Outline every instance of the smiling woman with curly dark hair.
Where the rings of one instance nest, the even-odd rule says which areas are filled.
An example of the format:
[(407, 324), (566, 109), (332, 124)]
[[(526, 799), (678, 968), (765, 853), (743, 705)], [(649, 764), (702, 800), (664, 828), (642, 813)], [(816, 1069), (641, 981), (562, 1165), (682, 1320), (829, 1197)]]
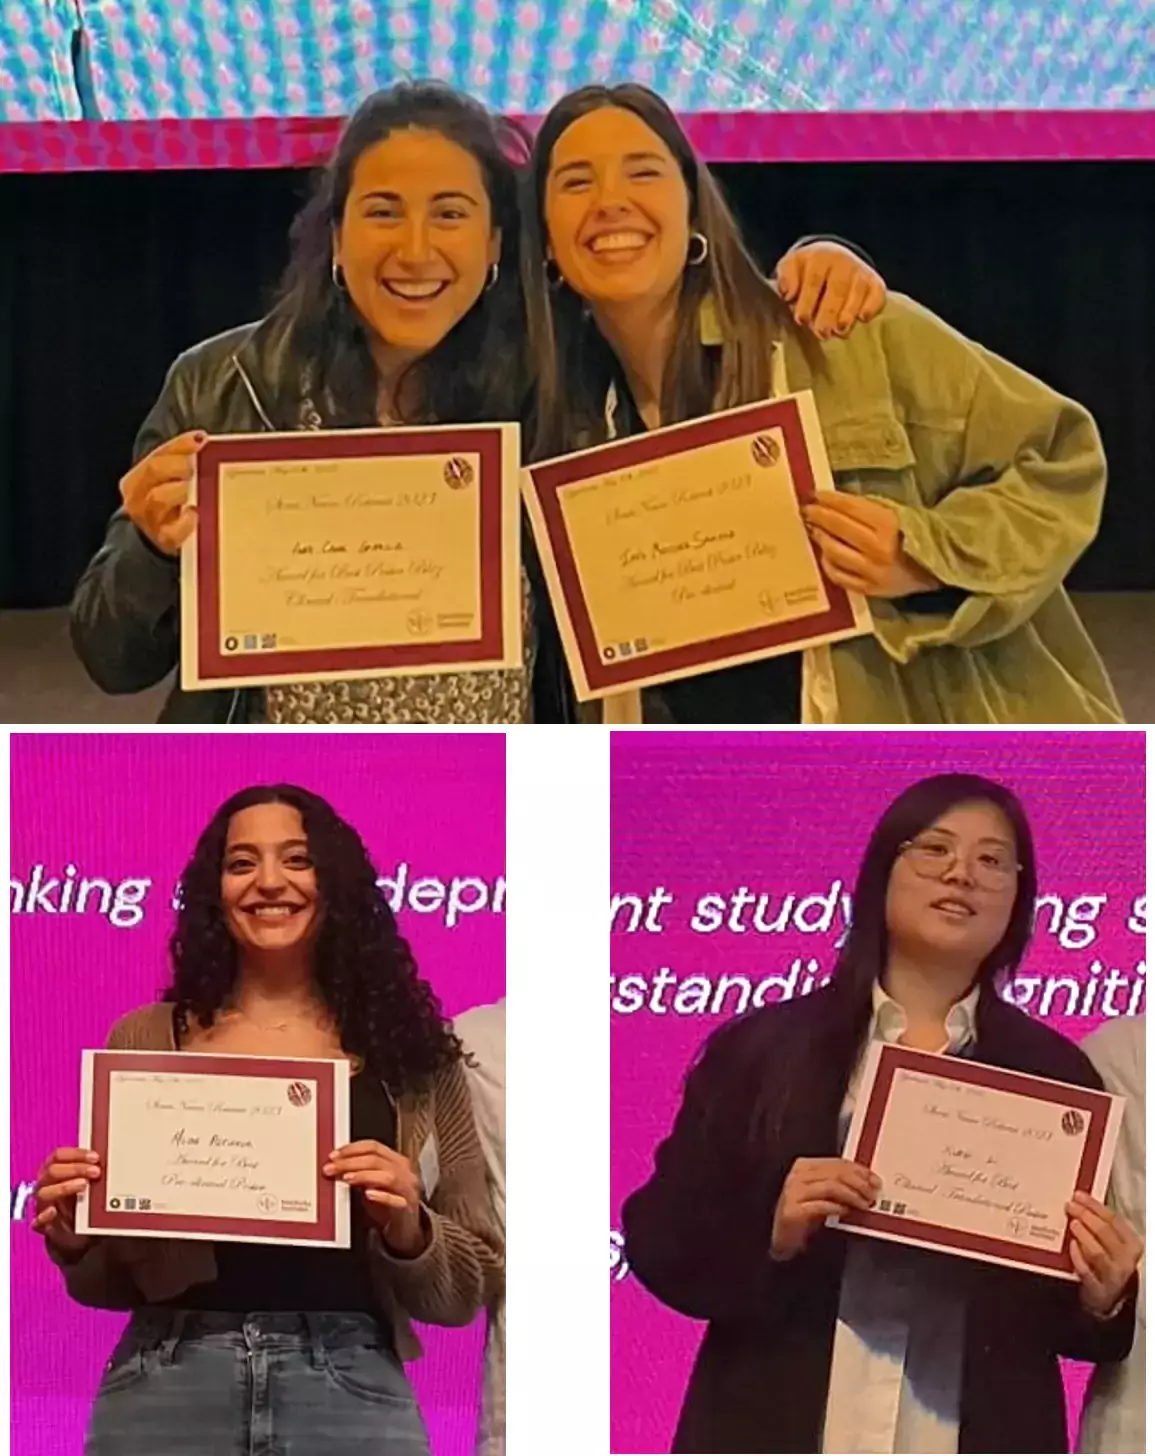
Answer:
[(298, 787), (281, 785), (244, 790), (224, 804), (204, 831), (181, 880), (179, 917), (170, 944), (175, 979), (165, 998), (176, 1005), (177, 1028), (183, 1038), (193, 1018), (205, 1029), (233, 1002), (240, 965), (239, 945), (228, 927), (221, 894), (221, 880), (230, 820), (243, 810), (266, 802), (291, 806), (300, 814), (325, 914), (316, 937), (312, 966), (315, 984), (336, 1025), (344, 1051), (360, 1058), (396, 1095), (425, 1087), (437, 1073), (461, 1056), (460, 1044), (446, 1023), (431, 987), (420, 977), (410, 949), (377, 882), (377, 874), (359, 834), (322, 799)]
[(162, 1001), (123, 1017), (108, 1038), (113, 1049), (349, 1060), (351, 1142), (327, 1154), (323, 1175), (346, 1182), (353, 1192), (350, 1249), (320, 1249), (246, 1242), (90, 1237), (75, 1232), (76, 1193), (103, 1172), (88, 1150), (60, 1147), (47, 1160), (37, 1185), (37, 1224), (76, 1301), (134, 1313), (100, 1386), (86, 1446), (87, 1456), (211, 1456), (238, 1449), (250, 1424), (294, 1449), (427, 1456), (428, 1439), (401, 1361), (421, 1353), (408, 1320), (463, 1325), (501, 1292), (503, 1261), (489, 1206), (484, 1163), (471, 1113), (461, 1048), (400, 932), (359, 834), (321, 798), (293, 785), (246, 788), (223, 804), (202, 833), (181, 881), (177, 924), (170, 942), (174, 978)]

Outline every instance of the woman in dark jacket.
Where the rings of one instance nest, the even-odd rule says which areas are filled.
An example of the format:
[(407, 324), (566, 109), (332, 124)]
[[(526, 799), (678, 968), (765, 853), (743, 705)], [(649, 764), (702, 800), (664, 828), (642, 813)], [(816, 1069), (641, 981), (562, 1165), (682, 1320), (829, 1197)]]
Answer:
[(840, 1157), (869, 1040), (893, 1041), (1095, 1089), (1102, 1084), (1087, 1058), (1062, 1036), (1006, 1003), (998, 987), (1020, 962), (1032, 930), (1037, 880), (1029, 825), (1015, 796), (995, 783), (968, 775), (943, 775), (916, 784), (891, 804), (872, 836), (857, 880), (852, 928), (829, 987), (741, 1018), (713, 1036), (689, 1077), (675, 1128), (656, 1153), (654, 1174), (624, 1207), (625, 1253), (637, 1278), (663, 1303), (709, 1325), (690, 1379), (673, 1449), (678, 1452), (1056, 1452), (1068, 1449), (1059, 1356), (1099, 1362), (1124, 1359), (1132, 1340), (1140, 1240), (1121, 1218), (1082, 1194), (1068, 1208), (1077, 1283), (835, 1231), (825, 1219), (843, 1210), (870, 1207), (876, 1192), (872, 1173)]

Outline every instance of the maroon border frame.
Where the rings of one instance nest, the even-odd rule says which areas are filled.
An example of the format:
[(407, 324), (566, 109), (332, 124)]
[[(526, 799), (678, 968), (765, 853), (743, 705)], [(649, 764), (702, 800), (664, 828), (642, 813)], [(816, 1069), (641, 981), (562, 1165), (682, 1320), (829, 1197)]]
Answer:
[[(596, 451), (527, 468), (546, 529), (587, 682), (594, 691), (622, 689), (634, 683), (673, 673), (688, 675), (726, 659), (772, 650), (811, 637), (853, 628), (854, 616), (847, 593), (823, 575), (831, 605), (827, 611), (802, 618), (611, 663), (600, 660), (559, 498), (562, 488), (591, 476), (605, 474), (772, 428), (781, 428), (799, 505), (817, 500), (797, 399), (767, 402), (722, 415), (673, 427), (656, 437), (644, 434)], [(808, 546), (821, 573), (820, 559), (812, 541)]]
[[(195, 537), (198, 613), (196, 650), (198, 674), (204, 681), (265, 676), (272, 682), (319, 671), (334, 672), (421, 667), (443, 663), (493, 662), (503, 657), (505, 633), (502, 590), (503, 486), (502, 434), (494, 430), (464, 429), (428, 432), (292, 434), (291, 438), (264, 437), (238, 438), (212, 437), (197, 456), (197, 493), (198, 527)], [(475, 640), (330, 650), (308, 649), (292, 652), (242, 652), (226, 654), (220, 650), (220, 601), (218, 572), (220, 468), (223, 464), (317, 458), (402, 457), (433, 453), (446, 455), (457, 452), (480, 456), (481, 566), (481, 636)]]
[[(888, 1043), (882, 1047), (878, 1072), (873, 1084), (854, 1160), (869, 1167), (874, 1156), (896, 1071), (903, 1068), (962, 1082), (981, 1085), (1085, 1111), (1091, 1119), (1074, 1190), (1090, 1193), (1098, 1160), (1105, 1136), (1111, 1102), (1107, 1094), (1077, 1087), (1050, 1083), (1037, 1077), (958, 1058), (947, 1058)], [(904, 1216), (852, 1210), (841, 1215), (838, 1222), (916, 1239), (931, 1246), (991, 1256), (1042, 1270), (1072, 1273), (1069, 1224), (1059, 1251), (1029, 1249), (1012, 1241), (956, 1230)]]
[[(88, 1221), (93, 1232), (165, 1232), (180, 1236), (191, 1231), (213, 1235), (265, 1239), (278, 1236), (309, 1242), (332, 1242), (336, 1235), (336, 1184), (324, 1176), (321, 1170), (330, 1150), (319, 1139), (316, 1178), (317, 1220), (309, 1222), (295, 1220), (245, 1219), (118, 1212), (107, 1208), (107, 1179), (110, 1079), (112, 1071), (191, 1072), (189, 1053), (136, 1053), (95, 1051), (92, 1064), (92, 1123), (91, 1146), (101, 1159), (102, 1176), (90, 1186)], [(196, 1072), (274, 1078), (296, 1077), (318, 1083), (316, 1119), (320, 1127), (332, 1126), (335, 1104), (335, 1068), (323, 1062), (293, 1059), (270, 1059), (196, 1053)]]

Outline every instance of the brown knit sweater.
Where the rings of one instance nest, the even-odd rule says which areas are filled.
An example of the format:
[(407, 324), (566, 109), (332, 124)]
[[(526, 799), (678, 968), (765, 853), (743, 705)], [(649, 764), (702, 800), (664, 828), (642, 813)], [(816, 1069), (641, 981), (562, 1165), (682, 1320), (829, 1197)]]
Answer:
[[(375, 1231), (370, 1238), (370, 1280), (384, 1319), (392, 1326), (401, 1359), (415, 1359), (422, 1351), (409, 1319), (449, 1326), (466, 1325), (504, 1289), (504, 1249), (490, 1210), (484, 1164), (462, 1066), (456, 1064), (439, 1075), (430, 1091), (398, 1099), (398, 1150), (416, 1164), (430, 1134), (435, 1138), (439, 1168), (438, 1184), (425, 1206), (432, 1238), (418, 1258), (401, 1259), (391, 1255)], [(216, 1259), (211, 1241), (103, 1236), (95, 1240), (78, 1259), (70, 1260), (48, 1243), (50, 1255), (62, 1270), (69, 1295), (79, 1303), (93, 1307), (126, 1310), (177, 1298), (183, 1291), (216, 1278)], [(154, 1004), (130, 1013), (114, 1026), (107, 1041), (111, 1050), (174, 1051), (171, 1004)]]

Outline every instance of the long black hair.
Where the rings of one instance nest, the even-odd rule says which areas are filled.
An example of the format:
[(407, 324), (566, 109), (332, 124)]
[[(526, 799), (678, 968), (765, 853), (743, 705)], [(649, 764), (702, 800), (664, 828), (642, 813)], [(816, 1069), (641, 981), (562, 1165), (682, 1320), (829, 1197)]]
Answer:
[[(775, 1069), (770, 1068), (751, 1123), (756, 1140), (761, 1141), (768, 1124), (782, 1126), (795, 1107), (799, 1089), (811, 1084), (804, 1070), (816, 1057), (849, 1073), (871, 1020), (873, 988), (885, 972), (889, 945), (886, 910), (889, 881), (903, 845), (937, 822), (945, 813), (963, 803), (980, 802), (992, 804), (1004, 814), (1012, 828), (1019, 869), (1015, 898), (1005, 933), (977, 969), (975, 981), (987, 993), (997, 991), (1019, 966), (1032, 934), (1038, 882), (1034, 842), (1026, 812), (1017, 796), (1008, 787), (985, 777), (967, 773), (944, 773), (920, 780), (906, 789), (887, 807), (874, 829), (862, 858), (853, 893), (851, 927), (837, 959), (829, 986), (810, 994), (820, 997), (824, 1015), (808, 1036), (799, 1036), (789, 1056)], [(845, 1078), (838, 1089), (839, 1102), (845, 1089)]]
[(400, 82), (368, 97), (346, 124), (335, 150), (291, 231), (291, 256), (272, 315), (288, 324), (289, 357), (294, 365), (278, 383), (278, 409), (288, 418), (300, 400), (300, 378), (307, 378), (314, 405), (328, 428), (377, 425), (377, 378), (361, 318), (345, 291), (335, 286), (332, 275), (333, 233), (342, 221), (355, 167), (362, 154), (397, 130), (413, 128), (435, 132), (466, 150), (478, 162), (490, 203), (493, 227), (502, 231), (501, 254), (496, 281), (435, 348), (407, 368), (395, 394), (405, 424), (517, 419), (525, 401), (524, 312), (519, 276), (519, 169), (529, 155), (529, 137), (519, 125), (491, 114), (480, 102), (437, 81)]
[(221, 805), (201, 835), (180, 882), (177, 923), (169, 944), (174, 980), (162, 999), (174, 1003), (178, 1034), (185, 1035), (193, 1018), (206, 1029), (231, 997), (239, 973), (239, 949), (228, 928), (221, 901), (221, 878), (230, 821), (238, 812), (259, 805), (283, 803), (301, 814), (324, 914), (314, 954), (314, 981), (337, 1026), (344, 1051), (359, 1056), (395, 1095), (424, 1089), (441, 1069), (462, 1058), (462, 1045), (450, 1030), (434, 992), (419, 973), (409, 946), (398, 930), (396, 918), (377, 883), (377, 873), (359, 834), (321, 797), (291, 784), (247, 787)]

